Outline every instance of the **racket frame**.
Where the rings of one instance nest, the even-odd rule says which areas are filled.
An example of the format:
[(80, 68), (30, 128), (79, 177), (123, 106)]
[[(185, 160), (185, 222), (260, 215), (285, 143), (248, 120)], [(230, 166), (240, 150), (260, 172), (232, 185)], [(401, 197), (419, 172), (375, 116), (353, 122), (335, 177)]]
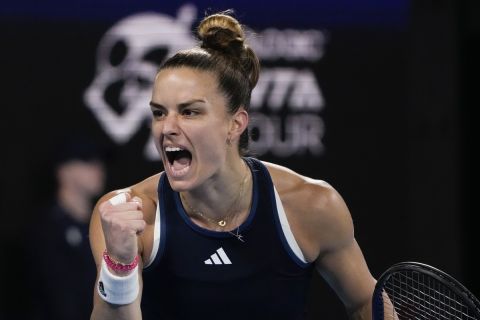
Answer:
[(469, 307), (474, 312), (476, 317), (480, 318), (480, 302), (466, 287), (453, 277), (443, 271), (424, 263), (410, 261), (406, 261), (395, 264), (389, 268), (378, 278), (372, 299), (372, 320), (384, 320), (384, 301), (382, 292), (386, 283), (394, 274), (406, 271), (414, 271), (420, 274), (426, 275), (438, 281), (450, 289), (461, 298), (463, 303)]

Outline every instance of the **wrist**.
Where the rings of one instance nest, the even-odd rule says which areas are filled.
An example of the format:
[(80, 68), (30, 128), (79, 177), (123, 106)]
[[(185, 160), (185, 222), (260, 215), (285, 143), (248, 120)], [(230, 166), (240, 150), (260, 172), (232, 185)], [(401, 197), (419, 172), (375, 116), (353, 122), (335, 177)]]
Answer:
[(102, 261), (99, 278), (97, 286), (97, 292), (102, 299), (108, 303), (118, 305), (126, 305), (135, 301), (139, 293), (139, 284), (138, 265), (128, 274), (120, 276), (112, 273), (108, 268), (105, 260)]
[(126, 276), (132, 272), (138, 265), (139, 257), (137, 254), (131, 263), (123, 263), (113, 258), (108, 254), (107, 250), (106, 249), (103, 253), (103, 259), (109, 271), (116, 275), (122, 276)]

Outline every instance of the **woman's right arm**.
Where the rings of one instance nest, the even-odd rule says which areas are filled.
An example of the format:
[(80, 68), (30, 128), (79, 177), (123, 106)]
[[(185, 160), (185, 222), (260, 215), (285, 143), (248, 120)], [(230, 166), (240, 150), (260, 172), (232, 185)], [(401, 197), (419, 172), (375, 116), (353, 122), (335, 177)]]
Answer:
[[(97, 277), (94, 290), (94, 305), (90, 320), (128, 320), (142, 320), (140, 305), (142, 288), (142, 262), (138, 235), (142, 233), (146, 225), (143, 217), (142, 206), (142, 199), (133, 195), (129, 189), (110, 193), (101, 198), (97, 204), (92, 215), (90, 226), (90, 244), (97, 268)], [(110, 301), (112, 295), (108, 295), (108, 290), (116, 290), (115, 285), (110, 288), (105, 288), (103, 278), (110, 278), (114, 283), (121, 283), (128, 276), (135, 279), (128, 282), (127, 288), (122, 296), (128, 296), (133, 294), (134, 298), (120, 298), (123, 302), (115, 304)], [(107, 266), (103, 257), (105, 250), (113, 261), (117, 261), (128, 265), (138, 255), (139, 262), (136, 268), (129, 272), (114, 270)]]

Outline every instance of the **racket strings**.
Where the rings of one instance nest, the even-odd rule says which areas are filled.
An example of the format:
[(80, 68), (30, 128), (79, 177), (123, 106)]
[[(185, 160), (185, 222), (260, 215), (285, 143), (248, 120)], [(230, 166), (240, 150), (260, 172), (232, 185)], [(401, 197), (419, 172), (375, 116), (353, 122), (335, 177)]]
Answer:
[(384, 285), (384, 319), (408, 319), (429, 320), (436, 319), (440, 320), (453, 319), (478, 319), (470, 310), (469, 306), (462, 303), (460, 297), (445, 285), (437, 280), (414, 271), (404, 271), (404, 272), (393, 274)]

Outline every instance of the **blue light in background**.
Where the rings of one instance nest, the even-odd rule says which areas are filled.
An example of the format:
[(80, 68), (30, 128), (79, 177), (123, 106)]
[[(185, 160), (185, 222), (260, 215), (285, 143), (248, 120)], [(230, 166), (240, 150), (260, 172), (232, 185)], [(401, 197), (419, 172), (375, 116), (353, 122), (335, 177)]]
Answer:
[[(404, 27), (408, 22), (410, 0), (321, 0), (315, 1), (309, 0), (283, 1), (273, 0), (252, 2), (239, 0), (198, 1), (192, 2), (198, 9), (198, 14), (200, 18), (206, 10), (216, 11), (234, 8), (238, 16), (244, 23), (262, 27), (274, 25), (281, 27), (293, 26), (298, 27), (312, 27), (373, 26)], [(57, 0), (25, 0), (21, 1), (7, 0), (0, 3), (0, 19), (5, 20), (19, 19), (24, 20), (63, 20), (108, 22), (117, 20), (127, 15), (141, 11), (157, 11), (174, 15), (181, 5), (190, 2), (184, 2), (141, 0), (75, 0), (71, 1)]]

